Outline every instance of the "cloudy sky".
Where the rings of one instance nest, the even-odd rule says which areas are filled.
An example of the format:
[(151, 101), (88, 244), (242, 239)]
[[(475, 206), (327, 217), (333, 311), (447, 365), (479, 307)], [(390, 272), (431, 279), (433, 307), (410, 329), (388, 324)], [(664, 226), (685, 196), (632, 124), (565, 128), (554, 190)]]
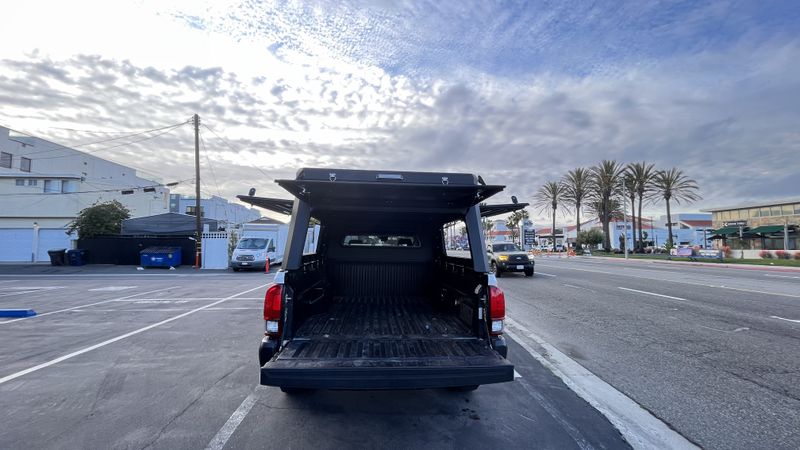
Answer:
[[(527, 202), (543, 182), (560, 178), (567, 170), (607, 159), (654, 162), (659, 168), (680, 167), (700, 184), (703, 200), (677, 211), (800, 195), (800, 2), (794, 1), (578, 1), (474, 2), (450, 1), (318, 1), (302, 2), (216, 1), (42, 2), (4, 2), (0, 36), (0, 124), (72, 146), (120, 135), (112, 133), (157, 128), (185, 121), (196, 111), (202, 120), (204, 192), (230, 198), (256, 186), (259, 195), (284, 196), (271, 179), (292, 176), (299, 166), (474, 172), (490, 182), (509, 186), (500, 201), (513, 194)], [(81, 147), (106, 158), (138, 168), (141, 175), (165, 181), (193, 178), (193, 135), (189, 125), (135, 145), (108, 148), (117, 141)], [(659, 205), (650, 208), (651, 215), (662, 213)], [(191, 193), (191, 185), (177, 191)]]

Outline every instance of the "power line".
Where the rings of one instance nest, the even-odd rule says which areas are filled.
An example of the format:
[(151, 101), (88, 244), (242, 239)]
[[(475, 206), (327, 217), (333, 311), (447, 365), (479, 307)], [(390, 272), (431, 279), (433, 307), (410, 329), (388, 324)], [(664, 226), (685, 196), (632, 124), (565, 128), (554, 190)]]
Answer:
[[(100, 143), (132, 137), (148, 133), (164, 130), (183, 125), (190, 122), (186, 121), (181, 123), (180, 123), (158, 128), (131, 133), (128, 132), (123, 136), (91, 142), (82, 143), (69, 147), (24, 131), (1, 125), (3, 127), (20, 134), (28, 137), (40, 140), (53, 145), (43, 145), (49, 149), (29, 153), (23, 156), (27, 156), (44, 153), (67, 150), (72, 148), (93, 145)], [(25, 145), (31, 145), (26, 143), (19, 141)], [(40, 160), (45, 158), (36, 158)]]
[[(82, 151), (82, 153), (87, 154), (93, 154), (102, 151), (110, 150), (116, 148), (135, 144), (159, 137), (165, 134), (167, 134), (173, 131), (180, 126), (184, 125), (184, 123), (180, 123), (182, 124), (175, 125), (157, 134), (132, 141), (119, 144), (89, 151)], [(36, 158), (36, 160), (46, 160), (63, 158), (68, 157), (75, 157), (82, 156), (79, 154), (68, 154), (66, 155), (61, 155), (45, 157)]]
[[(29, 192), (25, 193), (12, 193), (2, 194), (5, 196), (46, 196), (59, 194), (66, 195), (93, 193), (116, 192), (128, 190), (135, 190), (148, 188), (167, 187), (171, 187), (181, 183), (189, 182), (195, 179), (190, 178), (170, 183), (166, 183), (128, 187), (119, 187), (112, 189), (102, 189), (71, 192), (39, 192), (33, 193)], [(92, 185), (89, 181), (85, 183)]]
[[(236, 153), (240, 153), (240, 150), (237, 149), (224, 138), (219, 135), (210, 127), (206, 123), (201, 124), (224, 143), (232, 150)], [(270, 180), (274, 181), (274, 178), (262, 170), (260, 167), (253, 165), (253, 167)]]

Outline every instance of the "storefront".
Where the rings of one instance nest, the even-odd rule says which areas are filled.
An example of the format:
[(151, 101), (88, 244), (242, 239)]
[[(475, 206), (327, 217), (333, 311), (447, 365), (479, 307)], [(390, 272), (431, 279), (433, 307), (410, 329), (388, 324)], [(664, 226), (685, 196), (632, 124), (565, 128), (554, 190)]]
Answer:
[(739, 205), (734, 207), (708, 209), (712, 214), (712, 225), (714, 229), (711, 233), (716, 247), (728, 246), (733, 249), (768, 250), (796, 250), (800, 248), (799, 242), (800, 218), (800, 198), (777, 202)]

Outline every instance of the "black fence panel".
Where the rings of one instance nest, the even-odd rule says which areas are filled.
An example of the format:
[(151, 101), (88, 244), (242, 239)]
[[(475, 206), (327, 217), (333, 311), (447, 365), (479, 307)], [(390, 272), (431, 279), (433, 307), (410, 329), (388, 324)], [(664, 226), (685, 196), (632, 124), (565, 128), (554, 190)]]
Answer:
[(149, 247), (180, 247), (182, 255), (181, 265), (194, 265), (196, 248), (195, 241), (186, 236), (102, 236), (89, 239), (78, 239), (76, 248), (86, 250), (85, 263), (92, 264), (140, 265), (140, 251)]

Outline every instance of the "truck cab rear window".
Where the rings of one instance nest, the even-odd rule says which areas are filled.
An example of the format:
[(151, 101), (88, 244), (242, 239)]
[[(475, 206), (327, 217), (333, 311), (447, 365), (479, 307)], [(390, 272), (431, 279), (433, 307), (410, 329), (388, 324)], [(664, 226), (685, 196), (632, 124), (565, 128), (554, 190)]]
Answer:
[(402, 235), (346, 235), (341, 244), (346, 247), (412, 247), (416, 248), (420, 247), (420, 242), (418, 236)]

